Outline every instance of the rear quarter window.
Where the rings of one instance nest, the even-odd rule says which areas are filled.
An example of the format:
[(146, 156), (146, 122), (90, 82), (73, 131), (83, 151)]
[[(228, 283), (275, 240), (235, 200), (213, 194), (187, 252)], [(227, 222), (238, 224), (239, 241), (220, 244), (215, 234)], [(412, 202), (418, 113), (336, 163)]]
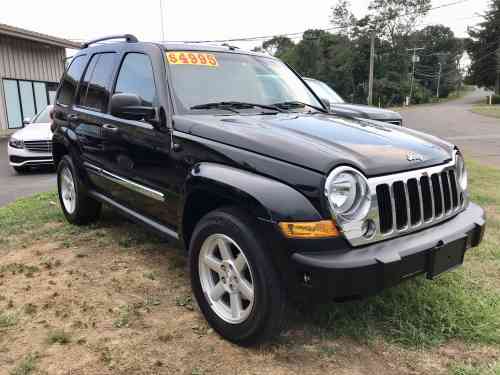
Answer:
[(95, 54), (91, 59), (86, 70), (84, 78), (79, 87), (79, 91), (76, 100), (76, 104), (99, 112), (106, 112), (106, 109), (109, 99), (112, 82), (112, 77), (116, 60), (116, 53), (101, 53), (99, 54)]
[(78, 84), (82, 76), (85, 66), (86, 58), (85, 54), (74, 58), (66, 72), (64, 73), (59, 90), (56, 101), (58, 104), (67, 105), (71, 105), (73, 101)]

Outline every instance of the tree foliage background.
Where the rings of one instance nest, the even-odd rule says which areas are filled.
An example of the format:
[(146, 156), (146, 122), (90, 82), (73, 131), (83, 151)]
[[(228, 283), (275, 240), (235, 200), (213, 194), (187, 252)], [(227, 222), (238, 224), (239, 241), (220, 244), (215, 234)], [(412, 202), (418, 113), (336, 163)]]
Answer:
[(489, 9), (484, 16), (482, 21), (475, 27), (469, 29), (470, 38), (466, 42), (466, 47), (472, 61), (468, 73), (468, 82), (491, 89), (495, 89), (496, 94), (500, 96), (500, 0), (491, 0)]
[(402, 104), (410, 92), (410, 75), (412, 68), (411, 53), (407, 48), (426, 47), (419, 53), (420, 61), (416, 65), (413, 103), (429, 102), (436, 93), (439, 67), (441, 63), (440, 97), (445, 97), (460, 85), (461, 81), (459, 62), (464, 50), (464, 41), (455, 37), (450, 28), (440, 25), (429, 26), (417, 31), (418, 24), (430, 9), (431, 0), (371, 0), (368, 15), (358, 20), (351, 12), (349, 0), (338, 0), (332, 8), (330, 16), (332, 27), (329, 31), (319, 30), (309, 30), (304, 33), (301, 40), (297, 43), (285, 36), (277, 36), (263, 43), (259, 50), (263, 50), (287, 62), (302, 75), (319, 79), (327, 83), (349, 102), (366, 103), (368, 94), (368, 85), (371, 32), (375, 33), (375, 42), (376, 48), (374, 78), (374, 104), (385, 106)]

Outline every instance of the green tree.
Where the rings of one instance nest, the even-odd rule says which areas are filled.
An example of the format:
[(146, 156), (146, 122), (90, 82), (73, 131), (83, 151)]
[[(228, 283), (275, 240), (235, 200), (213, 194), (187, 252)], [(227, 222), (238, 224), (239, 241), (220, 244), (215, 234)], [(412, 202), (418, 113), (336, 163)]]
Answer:
[(428, 12), (431, 7), (431, 0), (372, 0), (369, 6), (370, 16), (370, 21), (372, 28), (376, 30), (380, 38), (385, 38), (394, 46), (403, 41), (414, 31), (417, 24)]
[(276, 36), (271, 39), (266, 41), (262, 45), (262, 49), (272, 55), (279, 57), (285, 54), (291, 49), (293, 49), (295, 45), (291, 39), (285, 36)]
[(464, 43), (462, 39), (456, 38), (451, 29), (442, 25), (432, 25), (413, 33), (410, 38), (414, 45), (419, 45), (425, 48), (416, 67), (416, 78), (424, 87), (430, 90), (433, 94), (436, 93), (438, 78), (440, 83), (439, 97), (447, 97), (450, 92), (461, 85), (462, 77), (460, 70), (460, 61), (464, 53)]
[(484, 16), (484, 20), (479, 23), (477, 27), (468, 29), (470, 38), (466, 43), (466, 47), (472, 61), (469, 70), (468, 81), (479, 86), (494, 89), (496, 94), (500, 94), (500, 0), (491, 0), (489, 9)]

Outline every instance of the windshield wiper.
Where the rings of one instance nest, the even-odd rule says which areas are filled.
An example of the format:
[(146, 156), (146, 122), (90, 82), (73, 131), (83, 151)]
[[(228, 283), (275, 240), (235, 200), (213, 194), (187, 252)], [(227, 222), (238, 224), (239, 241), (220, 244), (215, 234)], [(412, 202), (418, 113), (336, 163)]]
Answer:
[(323, 113), (328, 113), (326, 110), (320, 107), (306, 103), (299, 101), (285, 101), (287, 102), (274, 103), (273, 106), (286, 109), (289, 110), (289, 109), (298, 108), (308, 107), (316, 110)]
[(243, 102), (235, 101), (223, 101), (219, 102), (216, 102), (196, 105), (189, 108), (192, 109), (207, 109), (218, 108), (228, 110), (233, 112), (240, 113), (236, 109), (242, 109), (261, 108), (279, 112), (283, 112), (282, 109), (274, 105), (267, 105), (252, 103)]

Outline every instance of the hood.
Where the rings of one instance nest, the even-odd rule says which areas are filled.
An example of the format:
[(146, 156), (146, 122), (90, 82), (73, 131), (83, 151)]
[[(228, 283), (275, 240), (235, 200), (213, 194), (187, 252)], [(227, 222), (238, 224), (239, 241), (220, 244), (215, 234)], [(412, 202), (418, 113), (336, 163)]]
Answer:
[(382, 121), (397, 120), (401, 120), (401, 116), (398, 112), (371, 106), (342, 103), (340, 104), (332, 104), (331, 106), (332, 112), (340, 114), (346, 114), (352, 116)]
[[(248, 115), (225, 116), (201, 115), (184, 115), (174, 116), (176, 130), (244, 149), (311, 169), (325, 174), (338, 165), (353, 165), (369, 176), (380, 175), (421, 168), (446, 162), (452, 158), (453, 145), (430, 135), (393, 125), (361, 120), (341, 118), (330, 114), (282, 114), (273, 115)], [(423, 160), (408, 161), (408, 153), (415, 153), (422, 156)]]
[(43, 141), (52, 139), (52, 133), (50, 127), (51, 123), (33, 123), (26, 126), (20, 130), (16, 131), (12, 136), (18, 139), (25, 141)]

